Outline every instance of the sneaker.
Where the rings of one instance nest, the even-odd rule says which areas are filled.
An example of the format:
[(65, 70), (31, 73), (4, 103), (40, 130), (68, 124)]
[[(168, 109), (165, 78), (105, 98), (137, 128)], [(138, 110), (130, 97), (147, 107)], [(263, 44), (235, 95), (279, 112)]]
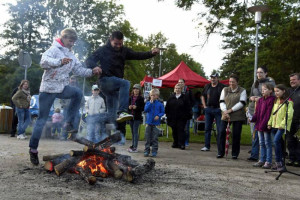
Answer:
[(206, 147), (204, 147), (200, 150), (203, 151), (210, 151), (210, 149)]
[(123, 112), (119, 114), (119, 116), (116, 121), (119, 123), (131, 120), (132, 118), (133, 120), (133, 115), (131, 115), (125, 112)]
[(133, 153), (137, 153), (139, 151), (135, 148), (130, 148), (129, 147), (128, 152)]
[(24, 140), (26, 139), (24, 135), (25, 134), (21, 134), (17, 136), (17, 139)]
[(281, 172), (281, 171), (285, 171), (286, 169), (284, 165), (280, 162), (275, 162), (275, 166), (274, 164), (271, 169), (274, 170)]
[(157, 152), (152, 152), (152, 155), (150, 156), (155, 157), (157, 156)]
[(232, 156), (233, 161), (234, 160), (237, 160), (237, 156)]
[(189, 146), (189, 142), (185, 142), (185, 146), (188, 147)]
[(217, 155), (216, 158), (223, 158), (225, 156), (221, 155)]
[(271, 169), (272, 165), (272, 164), (268, 162), (264, 162), (266, 163), (261, 167), (264, 169)]
[(65, 123), (64, 128), (63, 126), (64, 132), (71, 133), (76, 133), (79, 131), (75, 129), (74, 129), (70, 123)]
[(34, 165), (38, 165), (39, 163), (38, 153), (34, 153), (30, 151), (32, 150), (29, 150), (30, 158), (31, 163)]
[(260, 161), (258, 162), (254, 164), (253, 163), (253, 167), (260, 167), (264, 166), (264, 162)]
[(149, 153), (148, 152), (144, 152), (144, 157), (148, 157), (149, 155)]
[(27, 139), (28, 138), (24, 132), (23, 136), (24, 134), (25, 139)]

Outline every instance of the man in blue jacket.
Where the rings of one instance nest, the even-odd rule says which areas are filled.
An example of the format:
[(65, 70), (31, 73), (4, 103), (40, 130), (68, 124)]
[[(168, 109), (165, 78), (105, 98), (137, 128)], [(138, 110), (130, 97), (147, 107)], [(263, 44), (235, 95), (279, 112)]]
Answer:
[[(124, 75), (124, 68), (126, 60), (141, 60), (148, 59), (153, 57), (159, 53), (159, 48), (154, 48), (153, 50), (146, 52), (136, 52), (129, 48), (123, 46), (123, 41), (124, 37), (122, 32), (118, 31), (114, 31), (111, 35), (108, 42), (103, 46), (99, 48), (86, 60), (86, 64), (89, 68), (93, 68), (101, 65), (102, 73), (99, 80), (102, 91), (106, 98), (106, 104), (109, 115), (112, 122), (116, 119), (120, 123), (132, 119), (132, 115), (127, 114), (128, 104), (130, 84), (128, 80), (123, 79)], [(117, 112), (120, 116), (117, 118)]]

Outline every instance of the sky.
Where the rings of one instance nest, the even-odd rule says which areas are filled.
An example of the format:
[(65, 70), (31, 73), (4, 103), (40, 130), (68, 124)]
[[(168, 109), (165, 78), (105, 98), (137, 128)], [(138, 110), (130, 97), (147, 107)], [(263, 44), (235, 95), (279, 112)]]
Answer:
[[(176, 46), (179, 53), (187, 53), (197, 62), (201, 63), (207, 76), (209, 76), (213, 69), (218, 69), (222, 64), (222, 59), (225, 55), (225, 51), (221, 49), (222, 41), (221, 35), (212, 35), (206, 45), (202, 48), (200, 47), (205, 40), (205, 34), (204, 29), (197, 28), (197, 23), (195, 20), (200, 10), (201, 12), (204, 8), (199, 5), (194, 5), (191, 10), (186, 11), (177, 7), (174, 0), (167, 0), (158, 2), (158, 0), (123, 0), (119, 2), (124, 5), (124, 7), (126, 18), (136, 30), (137, 33), (145, 38), (152, 34), (162, 32), (165, 37), (168, 38), (168, 43), (174, 43)], [(192, 47), (196, 45), (200, 45), (197, 47)]]
[[(216, 34), (210, 37), (208, 43), (202, 48), (200, 47), (203, 43), (205, 39), (205, 33), (204, 29), (197, 28), (197, 23), (195, 20), (199, 11), (203, 11), (204, 8), (199, 5), (194, 5), (191, 10), (186, 11), (175, 6), (175, 0), (167, 0), (158, 2), (158, 0), (119, 0), (117, 3), (124, 5), (125, 14), (125, 18), (130, 22), (132, 27), (135, 28), (137, 33), (145, 38), (146, 38), (152, 34), (156, 34), (160, 31), (168, 39), (167, 43), (174, 43), (176, 46), (179, 53), (185, 53), (190, 55), (197, 62), (201, 63), (207, 76), (209, 76), (213, 69), (218, 69), (222, 64), (222, 59), (225, 55), (225, 51), (221, 49), (222, 41), (222, 37)], [(0, 24), (3, 24), (6, 20), (8, 16), (7, 12), (1, 3), (14, 2), (16, 0), (0, 0), (0, 7), (1, 19)], [(200, 45), (197, 47), (192, 47), (196, 45)]]

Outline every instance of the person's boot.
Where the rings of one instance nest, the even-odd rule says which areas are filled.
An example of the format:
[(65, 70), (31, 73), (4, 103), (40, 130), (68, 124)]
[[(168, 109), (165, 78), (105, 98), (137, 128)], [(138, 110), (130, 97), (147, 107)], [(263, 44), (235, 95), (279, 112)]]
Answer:
[(37, 153), (36, 151), (36, 153), (31, 151), (31, 148), (29, 151), (30, 156), (30, 160), (33, 165), (39, 165), (38, 151)]

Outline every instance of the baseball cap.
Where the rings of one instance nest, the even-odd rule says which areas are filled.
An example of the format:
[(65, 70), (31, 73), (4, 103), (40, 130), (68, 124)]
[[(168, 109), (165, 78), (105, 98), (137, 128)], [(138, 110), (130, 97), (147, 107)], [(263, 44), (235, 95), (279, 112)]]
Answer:
[(141, 88), (140, 84), (134, 84), (133, 88), (135, 88), (141, 90)]
[(215, 74), (211, 74), (210, 77), (219, 77), (219, 74), (217, 73), (213, 73)]
[(100, 90), (98, 86), (99, 85), (93, 85), (92, 88), (92, 90)]

